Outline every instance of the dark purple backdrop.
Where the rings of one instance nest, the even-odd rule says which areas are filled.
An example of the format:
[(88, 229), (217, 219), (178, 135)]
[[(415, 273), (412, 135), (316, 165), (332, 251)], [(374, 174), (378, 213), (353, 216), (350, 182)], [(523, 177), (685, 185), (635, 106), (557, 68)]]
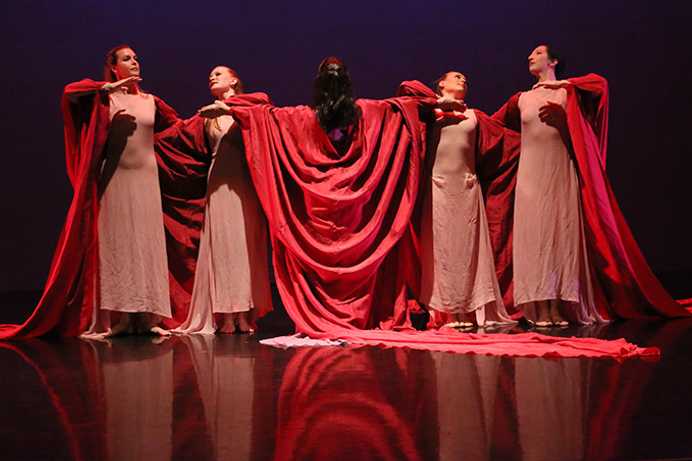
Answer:
[(391, 96), (400, 80), (416, 78), (428, 82), (447, 69), (459, 69), (470, 78), (469, 103), (491, 113), (516, 91), (529, 87), (531, 79), (526, 70), (526, 57), (537, 43), (547, 40), (559, 45), (566, 57), (569, 76), (597, 71), (609, 79), (612, 91), (608, 171), (624, 212), (648, 258), (657, 271), (692, 269), (691, 208), (692, 167), (690, 133), (692, 15), (684, 7), (685, 2), (608, 0), (573, 2), (535, 1), (487, 2), (437, 1), (268, 2), (156, 2), (156, 7), (145, 1), (96, 2), (83, 1), (6, 2), (2, 7), (2, 130), (4, 175), (0, 183), (2, 227), (0, 238), (0, 291), (41, 288), (71, 194), (65, 171), (59, 98), (64, 84), (84, 77), (99, 78), (105, 50), (120, 42), (130, 42), (141, 57), (145, 89), (162, 97), (186, 117), (209, 99), (206, 84), (207, 73), (214, 64), (227, 64), (237, 69), (249, 90), (267, 91), (279, 106), (310, 102), (311, 81), (319, 60), (329, 54), (339, 55), (349, 64), (358, 96), (376, 98)]

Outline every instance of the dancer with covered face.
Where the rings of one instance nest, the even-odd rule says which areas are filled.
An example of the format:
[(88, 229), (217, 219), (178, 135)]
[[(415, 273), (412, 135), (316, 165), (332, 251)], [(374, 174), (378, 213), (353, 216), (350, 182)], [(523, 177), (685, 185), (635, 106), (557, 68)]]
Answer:
[(543, 44), (534, 49), (528, 58), (529, 70), (538, 80), (531, 90), (515, 94), (493, 117), (513, 129), (521, 132), (521, 148), (516, 178), (512, 239), (503, 239), (512, 244), (513, 303), (529, 320), (542, 327), (565, 325), (569, 322), (590, 323), (618, 317), (638, 317), (656, 313), (668, 316), (687, 316), (685, 309), (668, 295), (651, 272), (620, 211), (605, 173), (607, 133), (608, 89), (606, 79), (594, 74), (558, 81), (564, 62), (553, 47)]
[[(141, 70), (136, 52), (129, 46), (123, 45), (108, 51), (104, 68), (104, 81), (84, 80), (66, 85), (63, 97), (63, 113), (65, 117), (65, 142), (68, 175), (74, 189), (73, 200), (56, 250), (42, 298), (31, 316), (23, 325), (0, 325), (0, 338), (37, 336), (56, 330), (62, 334), (75, 335), (82, 333), (112, 335), (127, 332), (169, 334), (161, 326), (161, 321), (172, 316), (170, 298), (165, 234), (157, 162), (154, 150), (154, 132), (167, 127), (177, 120), (176, 112), (158, 98), (140, 90)], [(111, 320), (111, 312), (120, 317)]]
[[(419, 300), (431, 309), (431, 325), (459, 327), (489, 326), (512, 322), (505, 310), (497, 280), (478, 170), (483, 156), (491, 150), (501, 148), (507, 131), (481, 111), (466, 108), (463, 112), (436, 112), (436, 119), (431, 127), (426, 171), (422, 179), (420, 233), (421, 282)], [(468, 88), (466, 76), (460, 72), (448, 71), (435, 82), (437, 95), (461, 101), (465, 100)], [(431, 95), (429, 89), (417, 87), (414, 83), (405, 83), (399, 91), (403, 94)]]
[[(211, 119), (202, 118), (198, 115), (161, 133), (157, 138), (157, 147), (165, 158), (171, 151), (185, 151), (190, 155), (203, 156), (209, 159), (208, 179), (204, 220), (190, 308), (187, 319), (174, 331), (181, 333), (247, 333), (253, 332), (255, 312), (262, 314), (271, 309), (272, 303), (269, 282), (267, 225), (249, 174), (240, 132), (232, 116), (224, 115)], [(242, 83), (236, 72), (227, 66), (215, 66), (209, 74), (209, 87), (213, 97), (221, 101), (243, 93)]]

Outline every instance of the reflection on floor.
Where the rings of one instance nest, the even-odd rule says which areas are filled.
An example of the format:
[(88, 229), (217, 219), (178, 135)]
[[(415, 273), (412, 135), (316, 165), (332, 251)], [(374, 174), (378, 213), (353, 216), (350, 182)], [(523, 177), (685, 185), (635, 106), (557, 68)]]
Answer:
[(236, 336), (155, 338), (151, 337), (125, 337), (103, 342), (57, 339), (0, 344), (0, 444), (3, 460), (20, 459), (135, 460), (203, 459), (228, 460), (460, 460), (588, 460), (686, 458), (692, 456), (692, 391), (692, 320), (649, 323), (630, 321), (595, 328), (556, 330), (552, 334), (624, 338), (641, 345), (662, 347), (663, 355), (659, 362), (564, 359), (507, 358), (371, 348), (315, 348), (284, 351), (263, 346), (253, 337)]

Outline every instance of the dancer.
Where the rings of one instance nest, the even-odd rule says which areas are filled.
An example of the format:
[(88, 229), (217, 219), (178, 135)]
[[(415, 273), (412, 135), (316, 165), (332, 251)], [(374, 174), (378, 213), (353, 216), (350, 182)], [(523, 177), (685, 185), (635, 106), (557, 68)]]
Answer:
[[(144, 332), (162, 335), (168, 334), (160, 325), (162, 319), (171, 317), (165, 235), (156, 158), (154, 152), (154, 131), (163, 129), (178, 120), (175, 111), (158, 98), (140, 90), (141, 70), (136, 53), (129, 45), (121, 45), (108, 52), (104, 68), (104, 81), (83, 80), (65, 86), (62, 106), (65, 119), (66, 156), (68, 175), (74, 189), (74, 195), (54, 257), (42, 298), (30, 317), (23, 325), (0, 325), (0, 338), (34, 337), (56, 330), (61, 334), (72, 335), (83, 333), (106, 336), (127, 332)], [(112, 324), (110, 313), (117, 313), (120, 317)]]
[[(568, 322), (590, 323), (616, 317), (632, 318), (657, 313), (669, 316), (687, 316), (687, 312), (668, 295), (651, 272), (622, 216), (605, 174), (607, 130), (608, 92), (606, 79), (595, 74), (558, 81), (564, 62), (553, 47), (543, 44), (535, 48), (528, 58), (529, 70), (538, 80), (531, 90), (514, 95), (493, 117), (521, 133), (521, 150), (517, 172), (512, 237), (512, 241), (513, 303), (530, 320), (541, 326), (564, 325)], [(499, 266), (499, 273), (508, 268)], [(507, 248), (495, 248), (499, 253)]]
[[(204, 221), (190, 309), (187, 318), (175, 332), (212, 334), (217, 330), (224, 333), (251, 333), (254, 329), (254, 312), (262, 314), (271, 309), (272, 303), (269, 282), (267, 225), (248, 172), (240, 131), (230, 115), (207, 119), (197, 116), (170, 128), (157, 136), (157, 147), (165, 158), (170, 151), (195, 151), (191, 154), (210, 157)], [(236, 72), (226, 66), (215, 66), (209, 76), (209, 88), (215, 100), (223, 100), (242, 93), (242, 83)]]
[[(422, 206), (420, 232), (421, 281), (419, 301), (431, 309), (432, 325), (439, 326), (443, 324), (454, 327), (472, 327), (512, 322), (505, 310), (495, 273), (495, 268), (477, 166), (483, 156), (503, 142), (504, 130), (481, 111), (466, 108), (463, 112), (439, 112), (432, 128), (427, 160), (430, 165), (422, 181)], [(466, 76), (460, 72), (448, 71), (435, 82), (438, 96), (464, 101), (468, 89)], [(418, 88), (409, 82), (400, 89), (400, 93), (430, 96), (428, 88)]]

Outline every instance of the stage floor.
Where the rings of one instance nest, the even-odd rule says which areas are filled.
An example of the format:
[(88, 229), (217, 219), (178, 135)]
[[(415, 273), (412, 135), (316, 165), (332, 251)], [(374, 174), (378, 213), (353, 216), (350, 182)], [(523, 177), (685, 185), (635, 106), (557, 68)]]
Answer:
[(507, 460), (690, 459), (692, 455), (692, 319), (663, 322), (626, 321), (599, 327), (546, 331), (550, 334), (623, 338), (642, 346), (661, 346), (663, 356), (656, 363), (635, 359), (620, 363), (609, 360), (512, 358), (434, 353), (404, 349), (350, 348), (324, 348), (281, 350), (260, 345), (256, 336), (176, 337), (164, 340), (151, 337), (125, 337), (106, 342), (88, 342), (75, 339), (37, 340), (0, 344), (0, 459), (156, 460), (161, 459), (280, 460), (407, 460)]

